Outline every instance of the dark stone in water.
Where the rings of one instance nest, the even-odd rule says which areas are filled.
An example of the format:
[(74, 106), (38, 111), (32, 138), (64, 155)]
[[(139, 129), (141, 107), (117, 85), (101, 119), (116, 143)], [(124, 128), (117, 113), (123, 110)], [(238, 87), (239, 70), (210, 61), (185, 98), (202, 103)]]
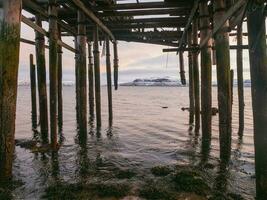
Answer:
[(204, 180), (201, 175), (197, 171), (189, 170), (181, 170), (183, 171), (179, 171), (174, 174), (173, 180), (178, 191), (187, 192), (191, 192), (200, 195), (204, 195), (204, 196), (208, 194), (210, 190), (210, 188), (206, 182)]
[(166, 188), (159, 186), (157, 183), (153, 182), (149, 182), (143, 186), (139, 191), (139, 196), (144, 198), (148, 200), (174, 200), (176, 199), (176, 195), (171, 192)]
[(158, 176), (166, 176), (172, 172), (172, 170), (167, 166), (156, 166), (152, 168), (151, 171), (153, 175)]
[(35, 147), (36, 147), (37, 143), (37, 141), (31, 140), (23, 139), (21, 140), (15, 140), (15, 145), (17, 146), (21, 146), (19, 147), (27, 149), (31, 149)]
[(117, 177), (115, 178), (122, 179), (130, 179), (136, 175), (136, 173), (130, 170), (118, 170), (115, 175)]
[(162, 106), (163, 109), (167, 109), (169, 107), (165, 106)]

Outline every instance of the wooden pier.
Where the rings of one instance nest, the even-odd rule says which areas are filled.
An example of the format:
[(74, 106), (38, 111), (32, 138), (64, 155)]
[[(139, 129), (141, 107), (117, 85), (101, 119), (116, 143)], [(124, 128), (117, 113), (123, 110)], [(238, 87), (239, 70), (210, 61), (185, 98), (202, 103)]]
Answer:
[[(232, 92), (230, 67), (230, 50), (236, 50), (237, 73), (239, 108), (239, 136), (242, 137), (244, 128), (243, 57), (243, 49), (249, 49), (254, 126), (256, 179), (257, 199), (267, 199), (267, 93), (266, 89), (267, 81), (267, 74), (266, 33), (265, 20), (267, 11), (265, 0), (175, 0), (149, 1), (143, 2), (134, 0), (130, 3), (120, 0), (0, 0), (1, 25), (0, 50), (0, 174), (0, 180), (6, 180), (12, 178), (12, 166), (14, 147), (16, 106), (20, 42), (24, 42), (35, 46), (36, 52), (30, 58), (33, 128), (37, 127), (37, 115), (40, 115), (40, 131), (43, 144), (50, 144), (54, 152), (58, 150), (58, 132), (62, 129), (63, 119), (62, 72), (64, 68), (62, 60), (62, 54), (65, 49), (72, 52), (75, 57), (77, 126), (81, 135), (87, 135), (88, 117), (96, 121), (97, 128), (101, 127), (102, 122), (101, 109), (101, 79), (99, 43), (104, 42), (106, 50), (106, 58), (108, 109), (108, 120), (110, 125), (114, 122), (112, 104), (112, 82), (117, 91), (119, 80), (119, 41), (145, 43), (166, 46), (163, 52), (175, 52), (180, 63), (180, 78), (183, 85), (189, 84), (189, 124), (194, 129), (196, 134), (201, 134), (203, 140), (210, 141), (212, 134), (212, 92), (211, 88), (212, 78), (212, 66), (216, 65), (217, 76), (220, 144), (220, 159), (227, 163), (230, 159), (231, 151)], [(20, 38), (20, 24), (25, 23), (35, 31), (35, 38)], [(49, 48), (49, 103), (47, 97), (45, 48)], [(74, 48), (64, 42), (64, 37), (72, 37), (75, 42)], [(238, 37), (236, 46), (230, 42), (229, 37)], [(22, 10), (32, 13), (31, 17), (21, 15)], [(48, 22), (49, 27), (48, 31), (43, 28), (42, 22)], [(188, 57), (188, 66), (183, 65), (186, 53)], [(244, 36), (248, 37), (248, 44), (244, 44), (243, 40)], [(243, 26), (247, 26), (248, 33), (243, 33)], [(113, 52), (113, 66), (110, 58)], [(184, 77), (187, 71), (189, 80)], [(38, 99), (36, 92), (36, 84), (38, 88)], [(47, 47), (45, 40), (50, 41)]]

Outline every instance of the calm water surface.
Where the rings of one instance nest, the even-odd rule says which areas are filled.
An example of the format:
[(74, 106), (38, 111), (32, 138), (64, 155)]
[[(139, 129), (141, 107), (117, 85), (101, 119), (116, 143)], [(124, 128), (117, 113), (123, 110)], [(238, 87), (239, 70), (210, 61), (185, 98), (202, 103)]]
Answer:
[[(188, 107), (188, 88), (167, 87), (122, 87), (117, 91), (113, 93), (114, 122), (112, 127), (108, 127), (106, 88), (102, 87), (102, 115), (103, 125), (101, 130), (96, 131), (94, 124), (88, 125), (88, 136), (86, 148), (80, 144), (77, 136), (75, 106), (75, 86), (65, 86), (63, 90), (64, 102), (64, 115), (63, 130), (60, 140), (63, 142), (57, 157), (53, 157), (49, 154), (42, 155), (32, 153), (28, 150), (16, 146), (16, 156), (13, 170), (15, 178), (21, 180), (24, 184), (15, 190), (14, 194), (17, 199), (39, 199), (43, 194), (46, 187), (58, 180), (74, 183), (84, 178), (83, 170), (87, 171), (88, 166), (101, 162), (101, 170), (112, 173), (117, 169), (130, 169), (137, 172), (136, 185), (140, 182), (153, 166), (164, 165), (190, 164), (195, 165), (203, 159), (201, 148), (201, 138), (189, 133), (188, 113), (181, 111), (181, 107)], [(253, 129), (251, 106), (250, 88), (245, 88), (245, 128), (243, 140), (238, 139), (237, 133), (238, 127), (238, 107), (236, 94), (234, 98), (233, 119), (232, 157), (227, 174), (227, 186), (230, 191), (241, 194), (247, 199), (253, 199), (255, 194), (254, 175), (254, 162)], [(16, 139), (29, 139), (33, 137), (33, 133), (31, 129), (31, 111), (30, 88), (26, 86), (20, 86), (18, 92), (17, 116), (16, 125)], [(211, 150), (208, 158), (215, 166), (219, 166), (218, 116), (213, 118)], [(214, 87), (213, 97), (214, 105), (216, 107), (216, 91)], [(96, 181), (102, 177), (94, 176), (89, 178)]]

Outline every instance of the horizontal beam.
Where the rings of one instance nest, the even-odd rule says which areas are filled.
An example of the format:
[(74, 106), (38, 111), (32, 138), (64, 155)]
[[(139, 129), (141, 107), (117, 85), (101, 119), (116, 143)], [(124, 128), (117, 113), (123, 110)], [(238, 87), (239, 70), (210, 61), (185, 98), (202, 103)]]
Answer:
[(88, 17), (94, 22), (95, 22), (97, 26), (101, 29), (110, 37), (113, 42), (116, 42), (116, 40), (113, 34), (112, 33), (103, 23), (91, 10), (87, 9), (83, 3), (79, 0), (71, 0), (74, 5), (80, 10)]
[[(171, 52), (186, 51), (199, 51), (200, 49), (201, 48), (196, 48), (197, 47), (193, 48), (173, 48), (165, 49), (161, 50), (165, 53), (167, 52)], [(249, 46), (247, 45), (240, 45), (242, 46), (238, 45), (240, 46), (236, 45), (231, 45), (230, 48), (231, 50), (244, 49), (249, 49)], [(216, 47), (212, 47), (213, 50), (216, 50)]]
[(144, 9), (163, 8), (178, 8), (190, 7), (190, 4), (191, 2), (187, 0), (183, 0), (183, 1), (180, 0), (180, 1), (168, 3), (166, 2), (145, 2), (135, 3), (131, 3), (115, 4), (107, 6), (97, 6), (96, 9), (99, 10), (105, 10), (103, 11), (112, 10), (123, 10), (140, 9)]
[(209, 40), (211, 38), (217, 33), (226, 22), (229, 18), (231, 18), (233, 14), (243, 6), (246, 2), (246, 0), (239, 0), (239, 1), (235, 3), (232, 7), (230, 7), (221, 20), (216, 24), (214, 24), (214, 28), (213, 28), (212, 32), (208, 33), (210, 34), (202, 40), (200, 44), (200, 49), (202, 49), (206, 44)]
[[(43, 35), (47, 37), (49, 37), (49, 33), (44, 29), (33, 22), (26, 17), (22, 15), (22, 22), (24, 23), (36, 31)], [(57, 41), (58, 45), (59, 45), (72, 52), (76, 53), (76, 50), (70, 46), (60, 40)], [(25, 40), (24, 40), (25, 42), (27, 41)]]
[[(34, 2), (30, 0), (23, 0), (23, 9), (24, 9), (32, 13), (33, 14), (40, 14), (47, 22), (49, 17), (49, 16), (47, 12), (40, 6)], [(58, 20), (58, 24), (62, 27), (62, 29), (70, 33), (75, 36), (76, 35), (76, 31), (74, 29), (64, 22), (60, 20)]]

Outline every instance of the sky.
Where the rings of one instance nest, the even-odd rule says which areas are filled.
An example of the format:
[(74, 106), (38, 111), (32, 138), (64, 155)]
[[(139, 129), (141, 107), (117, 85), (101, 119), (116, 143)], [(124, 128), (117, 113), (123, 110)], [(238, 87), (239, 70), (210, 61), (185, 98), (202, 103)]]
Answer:
[[(121, 83), (133, 81), (134, 79), (141, 78), (156, 78), (169, 77), (172, 79), (179, 79), (179, 62), (178, 57), (175, 52), (167, 53), (162, 52), (162, 48), (169, 48), (165, 46), (136, 43), (119, 41), (118, 47), (119, 61), (119, 82)], [(29, 55), (33, 54), (35, 58), (35, 47), (32, 45), (21, 43), (19, 70), (19, 82), (29, 82)], [(63, 49), (63, 82), (74, 82), (75, 78), (74, 73), (75, 64), (74, 63), (74, 54), (66, 49)], [(34, 41), (35, 37), (34, 31), (26, 25), (22, 23), (21, 30), (21, 37), (27, 39)], [(244, 50), (244, 79), (249, 79), (249, 64), (248, 51)], [(105, 55), (101, 59), (101, 76), (102, 84), (105, 84), (106, 80), (105, 67)], [(231, 61), (231, 68), (235, 70), (235, 78), (236, 76), (236, 55), (235, 50), (230, 51)], [(68, 44), (74, 47), (73, 37), (63, 37), (62, 40)], [(188, 74), (187, 53), (185, 52), (184, 56), (185, 63), (186, 75)], [(48, 50), (46, 48), (46, 68), (49, 68), (48, 64), (49, 62)], [(216, 81), (216, 66), (213, 66), (213, 81)], [(230, 42), (232, 45), (236, 43), (235, 37), (231, 37)], [(43, 28), (47, 30), (48, 27), (48, 23), (43, 23)], [(31, 15), (23, 10), (24, 15), (29, 16)], [(247, 44), (247, 38), (244, 36), (244, 44)], [(103, 45), (100, 48), (102, 53)], [(48, 41), (46, 37), (46, 45)], [(47, 81), (48, 79), (48, 71), (47, 73)], [(244, 26), (244, 33), (246, 30)], [(113, 57), (111, 57), (112, 61)]]

